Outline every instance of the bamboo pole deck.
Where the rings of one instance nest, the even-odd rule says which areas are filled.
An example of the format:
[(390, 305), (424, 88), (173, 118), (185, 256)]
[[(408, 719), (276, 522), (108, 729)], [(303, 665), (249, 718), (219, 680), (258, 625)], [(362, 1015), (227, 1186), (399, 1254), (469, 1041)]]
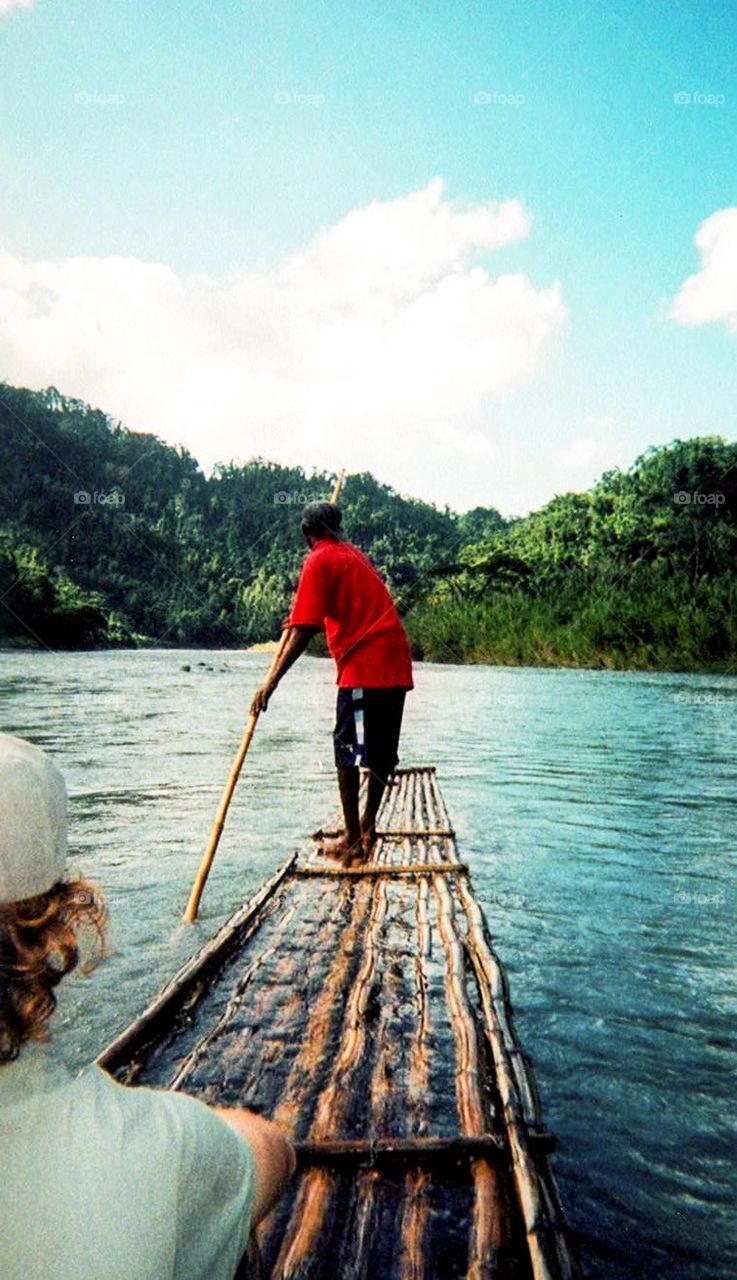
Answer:
[(575, 1280), (579, 1271), (548, 1160), (555, 1141), (543, 1127), (534, 1079), (515, 1035), (507, 982), (473, 889), (468, 866), (459, 859), (455, 837), (433, 767), (398, 770), (379, 813), (378, 837), (369, 867), (349, 869), (328, 864), (310, 842), (186, 964), (143, 1014), (97, 1060), (124, 1081), (182, 1089), (215, 1104), (251, 1106), (278, 1120), (297, 1142), (298, 1168), (292, 1187), (259, 1233), (264, 1275), (269, 1280), (449, 1280)]

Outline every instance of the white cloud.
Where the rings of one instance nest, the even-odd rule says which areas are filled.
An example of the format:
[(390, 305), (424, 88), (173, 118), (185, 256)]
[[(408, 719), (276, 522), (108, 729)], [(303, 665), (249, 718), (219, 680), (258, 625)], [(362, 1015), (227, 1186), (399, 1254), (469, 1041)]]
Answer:
[(371, 469), (378, 477), (422, 494), (446, 491), (450, 502), (453, 459), (475, 459), (477, 467), (494, 457), (492, 404), (533, 374), (566, 317), (559, 285), (538, 289), (522, 274), (491, 275), (473, 256), (520, 240), (527, 235), (531, 218), (519, 200), (464, 207), (444, 198), (442, 180), (436, 179), (422, 190), (352, 211), (270, 272), (236, 268), (223, 279), (202, 275), (182, 276), (164, 264), (119, 257), (26, 262), (0, 252), (0, 376), (31, 387), (53, 384), (106, 410), (134, 429), (154, 431), (170, 441), (184, 443), (204, 465), (257, 454), (311, 466)]
[(617, 419), (610, 415), (591, 415), (584, 419), (582, 426), (585, 432), (554, 451), (551, 459), (561, 475), (569, 478), (569, 483), (577, 488), (586, 482), (585, 487), (599, 477), (604, 471), (621, 464), (622, 449), (618, 442), (621, 426)]
[(702, 259), (699, 271), (686, 280), (668, 309), (669, 316), (685, 326), (697, 326), (722, 320), (731, 331), (737, 331), (737, 207), (732, 206), (718, 211), (703, 221), (693, 239)]
[(34, 0), (0, 0), (0, 15), (17, 8), (29, 9), (33, 6)]

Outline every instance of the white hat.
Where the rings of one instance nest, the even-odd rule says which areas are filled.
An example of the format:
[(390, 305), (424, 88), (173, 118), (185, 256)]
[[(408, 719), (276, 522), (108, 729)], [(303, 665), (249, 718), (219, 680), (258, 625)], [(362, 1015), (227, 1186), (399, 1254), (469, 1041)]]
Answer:
[(58, 768), (42, 750), (26, 741), (0, 732), (0, 903), (12, 903), (45, 892), (60, 879), (65, 869), (67, 850), (67, 798), (64, 780)]

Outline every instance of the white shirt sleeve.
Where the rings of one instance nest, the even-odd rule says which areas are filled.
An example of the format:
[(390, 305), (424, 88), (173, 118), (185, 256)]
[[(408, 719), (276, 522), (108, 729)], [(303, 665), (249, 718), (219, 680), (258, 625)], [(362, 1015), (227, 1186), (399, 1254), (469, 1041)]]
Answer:
[(167, 1093), (167, 1098), (178, 1123), (179, 1151), (171, 1155), (178, 1160), (178, 1182), (175, 1270), (176, 1280), (231, 1280), (247, 1247), (255, 1195), (255, 1160), (250, 1147), (245, 1140), (201, 1102), (182, 1093)]

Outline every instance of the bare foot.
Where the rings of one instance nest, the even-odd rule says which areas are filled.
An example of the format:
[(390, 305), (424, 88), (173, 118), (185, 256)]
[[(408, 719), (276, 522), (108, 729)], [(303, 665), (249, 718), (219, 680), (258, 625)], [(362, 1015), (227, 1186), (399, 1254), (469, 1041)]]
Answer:
[(362, 846), (363, 858), (367, 861), (370, 859), (377, 841), (377, 835), (375, 826), (362, 832), (361, 842)]
[(320, 848), (322, 855), (348, 865), (357, 856), (361, 857), (361, 838), (351, 843), (345, 835), (322, 840)]

